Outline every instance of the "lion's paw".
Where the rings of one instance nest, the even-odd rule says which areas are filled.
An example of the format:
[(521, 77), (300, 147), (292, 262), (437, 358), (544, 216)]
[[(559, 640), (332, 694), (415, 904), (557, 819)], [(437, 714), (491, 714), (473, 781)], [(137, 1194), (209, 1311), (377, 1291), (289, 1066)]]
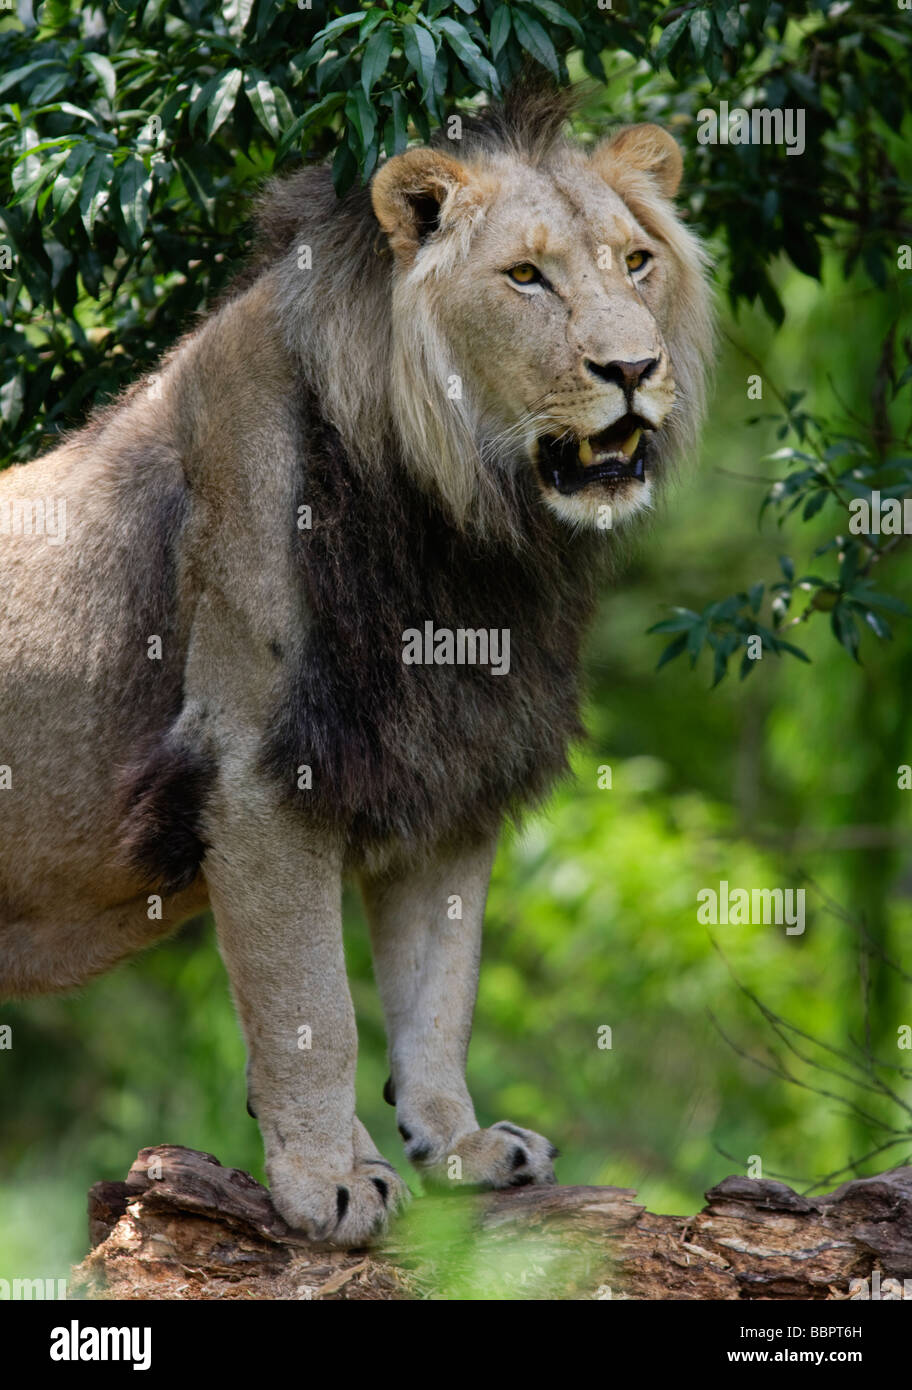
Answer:
[(410, 1198), (409, 1189), (390, 1164), (380, 1159), (357, 1162), (353, 1170), (344, 1175), (323, 1177), (289, 1172), (270, 1171), (270, 1188), (273, 1204), (286, 1223), (316, 1242), (342, 1248), (360, 1247), (376, 1242), (385, 1230), (390, 1219)]
[(423, 1162), (416, 1156), (412, 1156), (426, 1181), (437, 1188), (465, 1187), (485, 1189), (557, 1184), (552, 1162), (559, 1152), (553, 1144), (540, 1134), (504, 1121), (487, 1128), (473, 1131), (454, 1142), (441, 1159)]

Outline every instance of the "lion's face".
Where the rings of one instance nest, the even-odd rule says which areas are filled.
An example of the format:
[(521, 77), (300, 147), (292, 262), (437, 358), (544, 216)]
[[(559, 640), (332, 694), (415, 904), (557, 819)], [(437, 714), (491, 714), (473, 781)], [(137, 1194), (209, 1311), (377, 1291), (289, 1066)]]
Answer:
[(606, 502), (618, 513), (643, 506), (649, 497), (653, 433), (660, 430), (674, 402), (674, 382), (660, 325), (670, 282), (664, 246), (647, 232), (613, 191), (586, 171), (569, 170), (566, 174), (532, 172), (501, 190), (472, 243), (471, 253), (452, 275), (440, 316), (447, 337), (470, 368), (471, 379), (492, 414), (523, 441), (548, 504), (572, 522), (589, 518)]
[[(685, 425), (701, 408), (702, 374), (692, 371), (676, 384), (682, 322), (705, 302), (698, 252), (666, 201), (678, 185), (682, 158), (673, 140), (656, 126), (633, 127), (587, 156), (572, 148), (539, 167), (504, 156), (481, 167), (462, 164), (434, 151), (418, 150), (390, 161), (375, 179), (374, 206), (398, 257), (394, 331), (406, 356), (423, 355), (427, 371), (445, 376), (450, 412), (470, 411), (482, 469), (523, 465), (532, 469), (546, 503), (570, 524), (614, 522), (648, 506), (652, 489)], [(433, 339), (415, 332), (417, 321), (434, 323)]]

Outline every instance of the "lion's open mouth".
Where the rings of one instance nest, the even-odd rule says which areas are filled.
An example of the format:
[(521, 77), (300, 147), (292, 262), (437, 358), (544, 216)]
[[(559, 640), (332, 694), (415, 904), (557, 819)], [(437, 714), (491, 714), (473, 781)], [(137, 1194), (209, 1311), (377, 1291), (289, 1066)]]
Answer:
[(646, 422), (636, 415), (628, 413), (606, 430), (583, 440), (570, 437), (543, 436), (538, 442), (538, 465), (543, 481), (563, 495), (571, 495), (592, 484), (598, 483), (611, 487), (634, 481), (645, 482), (648, 436)]

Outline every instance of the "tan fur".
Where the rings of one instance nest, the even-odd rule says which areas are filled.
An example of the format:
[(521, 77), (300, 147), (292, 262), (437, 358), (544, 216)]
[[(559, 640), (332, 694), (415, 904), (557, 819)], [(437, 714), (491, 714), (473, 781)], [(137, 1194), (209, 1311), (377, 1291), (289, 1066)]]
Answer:
[[(674, 140), (655, 125), (632, 127), (600, 143), (588, 156), (571, 145), (559, 145), (533, 173), (509, 154), (483, 154), (462, 163), (429, 151), (413, 151), (390, 161), (373, 180), (374, 207), (401, 265), (394, 288), (393, 405), (414, 466), (428, 486), (439, 488), (456, 516), (478, 516), (496, 530), (498, 488), (489, 459), (499, 449), (501, 467), (510, 466), (501, 444), (511, 440), (518, 463), (527, 456), (533, 437), (547, 426), (585, 436), (607, 427), (625, 411), (618, 387), (593, 381), (583, 362), (660, 355), (661, 369), (635, 398), (634, 405), (654, 426), (666, 426), (662, 452), (666, 461), (692, 447), (704, 404), (704, 369), (714, 339), (704, 280), (705, 254), (666, 201), (677, 191), (683, 164)], [(552, 272), (570, 322), (521, 301), (500, 272), (526, 257)], [(620, 496), (588, 491), (584, 497), (546, 499), (568, 522), (591, 523), (609, 499), (617, 521), (650, 504), (650, 486)], [(440, 197), (440, 235), (418, 248), (411, 201), (420, 195)], [(640, 248), (654, 252), (649, 275), (634, 288), (626, 272), (624, 252)], [(463, 381), (464, 398), (454, 403), (447, 386), (454, 374)], [(597, 254), (609, 248), (612, 268), (600, 269)]]
[[(0, 535), (0, 767), (11, 767), (12, 788), (0, 790), (0, 993), (26, 995), (79, 985), (211, 904), (249, 1050), (249, 1096), (260, 1121), (277, 1209), (313, 1237), (345, 1246), (367, 1242), (406, 1193), (354, 1114), (355, 1027), (341, 944), (341, 878), (347, 866), (358, 870), (368, 910), (379, 986), (389, 1025), (392, 1084), (408, 1153), (431, 1179), (499, 1185), (553, 1181), (552, 1147), (537, 1133), (504, 1123), (479, 1131), (464, 1078), (487, 884), (497, 836), (458, 829), (421, 854), (395, 837), (359, 857), (337, 825), (296, 808), (263, 757), (264, 741), (294, 678), (292, 654), (307, 653), (315, 619), (295, 561), (295, 520), (309, 441), (299, 422), (304, 379), (339, 442), (368, 480), (386, 470), (391, 449), (468, 546), (523, 545), (519, 507), (544, 429), (586, 437), (617, 421), (627, 409), (619, 386), (594, 377), (585, 363), (657, 358), (657, 370), (633, 394), (634, 408), (658, 430), (661, 469), (694, 443), (712, 334), (700, 249), (668, 203), (681, 173), (676, 146), (654, 127), (637, 127), (586, 152), (543, 140), (531, 155), (469, 144), (465, 151), (413, 150), (383, 165), (372, 185), (377, 221), (365, 229), (363, 210), (311, 219), (315, 272), (300, 268), (295, 186), (286, 195), (284, 252), (171, 352), (156, 372), (45, 457), (0, 475), (0, 502), (66, 498), (67, 539), (56, 545), (39, 535)], [(189, 751), (200, 770), (201, 872), (166, 890), (125, 851), (129, 816), (121, 796), (142, 753), (151, 765), (138, 804), (154, 804), (155, 776), (173, 752)], [(594, 521), (602, 494), (559, 497), (535, 474), (528, 494), (573, 530)], [(502, 272), (524, 258), (541, 262), (560, 300), (518, 290)], [(650, 505), (649, 485), (610, 496), (617, 519)], [(650, 275), (634, 286), (623, 257), (639, 246), (654, 251)], [(404, 735), (417, 769), (434, 733), (418, 721)], [(165, 658), (149, 660), (149, 639), (158, 636)], [(383, 513), (358, 522), (384, 527)], [(401, 559), (390, 536), (390, 568)]]

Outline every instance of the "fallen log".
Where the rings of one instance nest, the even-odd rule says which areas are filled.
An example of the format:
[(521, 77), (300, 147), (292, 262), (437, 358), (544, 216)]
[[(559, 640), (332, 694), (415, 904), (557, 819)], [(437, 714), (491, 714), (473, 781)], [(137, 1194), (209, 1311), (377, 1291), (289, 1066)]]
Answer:
[(243, 1171), (223, 1167), (212, 1155), (163, 1144), (141, 1150), (124, 1182), (98, 1182), (89, 1192), (90, 1253), (73, 1271), (69, 1294), (78, 1298), (178, 1300), (396, 1300), (482, 1296), (520, 1299), (825, 1300), (889, 1297), (912, 1296), (912, 1167), (848, 1182), (823, 1197), (803, 1197), (781, 1182), (731, 1176), (709, 1190), (705, 1208), (692, 1217), (655, 1215), (636, 1202), (634, 1190), (609, 1187), (529, 1187), (508, 1191), (419, 1198), (380, 1246), (367, 1252), (319, 1248), (289, 1228), (274, 1210), (266, 1189)]

